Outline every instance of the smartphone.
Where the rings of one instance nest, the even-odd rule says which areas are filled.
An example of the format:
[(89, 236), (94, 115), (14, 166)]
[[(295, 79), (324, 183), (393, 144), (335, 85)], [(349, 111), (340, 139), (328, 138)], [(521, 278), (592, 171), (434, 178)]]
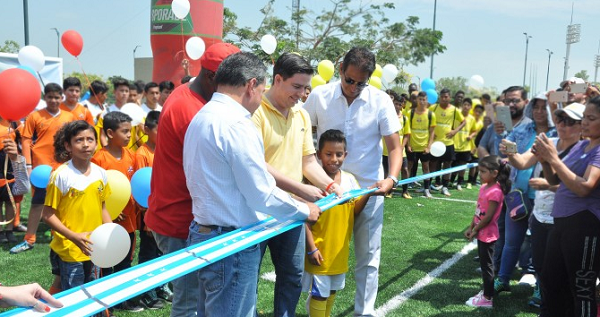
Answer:
[(571, 84), (570, 87), (570, 92), (573, 93), (585, 93), (587, 89), (588, 85), (585, 83), (578, 83), (576, 84)]
[(516, 154), (517, 152), (517, 144), (513, 142), (508, 141), (504, 141), (503, 144), (504, 144), (506, 148), (506, 152), (509, 154)]
[(550, 92), (548, 96), (548, 101), (551, 102), (567, 102), (568, 100), (568, 92), (566, 91), (556, 91), (554, 92)]
[(512, 131), (513, 128), (512, 123), (512, 119), (509, 106), (503, 106), (499, 105), (497, 106), (496, 107), (496, 119), (504, 124), (506, 131)]
[(492, 123), (495, 119), (494, 116), (494, 106), (491, 104), (486, 104), (484, 107), (485, 112), (485, 116), (490, 118)]

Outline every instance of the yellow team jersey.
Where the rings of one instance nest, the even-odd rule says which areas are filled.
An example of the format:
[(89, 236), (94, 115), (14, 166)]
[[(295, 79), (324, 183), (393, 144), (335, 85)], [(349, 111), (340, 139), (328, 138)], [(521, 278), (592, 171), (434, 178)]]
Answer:
[(293, 108), (289, 109), (287, 118), (282, 115), (269, 101), (264, 95), (262, 103), (254, 113), (252, 119), (260, 134), (263, 140), (265, 152), (265, 158), (266, 162), (285, 175), (297, 181), (302, 181), (303, 176), (302, 171), (302, 157), (313, 154), (316, 152), (313, 144), (311, 120), (307, 112), (303, 109), (301, 105), (295, 105)]
[(435, 130), (435, 140), (443, 142), (447, 146), (455, 144), (453, 138), (447, 138), (446, 134), (461, 124), (464, 118), (460, 110), (454, 106), (450, 105), (445, 109), (436, 104), (429, 108), (435, 115), (437, 120), (437, 124)]
[[(476, 133), (476, 135), (481, 131), (484, 125), (483, 120), (483, 116), (484, 118), (483, 114), (478, 121), (475, 117), (474, 119), (475, 123), (474, 124), (474, 130)], [(474, 157), (478, 157), (476, 149), (477, 148), (475, 144), (475, 139), (474, 137), (471, 141), (471, 145), (472, 151)]]
[[(130, 141), (126, 147), (134, 152), (138, 149), (138, 142), (140, 145), (147, 142), (148, 136), (144, 133), (143, 129), (139, 126), (132, 125)], [(103, 128), (103, 116), (99, 117), (95, 127), (99, 139), (101, 131)], [(100, 140), (97, 145), (96, 152), (100, 150), (102, 147)]]
[[(311, 230), (315, 244), (324, 259), (320, 267), (312, 264), (305, 257), (305, 270), (309, 273), (316, 275), (335, 275), (344, 273), (348, 271), (348, 263), (350, 244), (354, 222), (354, 210), (356, 198), (355, 199), (331, 208), (325, 212), (323, 212), (316, 223), (312, 225)], [(341, 186), (346, 190), (356, 189), (360, 188), (358, 183), (353, 175), (342, 171), (341, 180)]]
[[(410, 135), (411, 133), (410, 126), (407, 121), (409, 120), (403, 115), (402, 114), (400, 118), (399, 116), (400, 123), (402, 128), (401, 129), (399, 135), (400, 146), (402, 146), (403, 139), (405, 135)], [(386, 142), (385, 143), (385, 138), (382, 138), (383, 150), (383, 156), (387, 156), (389, 155)], [(403, 151), (403, 157), (406, 157), (406, 151)]]
[(474, 132), (475, 122), (475, 118), (470, 115), (465, 116), (466, 123), (464, 126), (454, 137), (455, 152), (470, 152), (473, 148), (471, 140), (466, 139)]
[[(429, 131), (429, 127), (435, 127), (437, 123), (436, 117), (435, 113), (431, 113), (431, 119), (429, 119), (428, 111), (422, 114), (418, 114), (416, 109), (412, 115), (409, 113), (408, 117), (410, 122), (411, 134), (409, 143), (411, 147), (413, 152), (423, 152), (428, 145), (429, 139), (430, 138)], [(412, 116), (412, 119), (409, 118)]]
[[(88, 176), (84, 175), (72, 166), (71, 160), (58, 167), (53, 173), (48, 185), (44, 205), (53, 208), (56, 212), (56, 217), (70, 230), (77, 233), (86, 232), (91, 232), (102, 224), (102, 204), (111, 193), (107, 180), (106, 171), (95, 164), (91, 163), (91, 171)], [(91, 260), (82, 252), (80, 248), (61, 234), (55, 231), (54, 236), (50, 244), (51, 249), (65, 262), (81, 262)]]

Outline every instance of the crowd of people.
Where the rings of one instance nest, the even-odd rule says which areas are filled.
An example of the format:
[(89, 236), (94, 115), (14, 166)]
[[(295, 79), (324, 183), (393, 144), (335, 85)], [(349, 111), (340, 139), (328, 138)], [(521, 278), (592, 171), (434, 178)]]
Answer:
[[(440, 90), (437, 103), (429, 104), (427, 94), (412, 83), (406, 95), (377, 89), (368, 84), (376, 66), (373, 52), (358, 46), (347, 52), (339, 66), (340, 80), (310, 89), (314, 69), (304, 57), (294, 53), (284, 53), (275, 61), (269, 89), (265, 64), (254, 54), (242, 52), (233, 44), (219, 43), (208, 47), (201, 59), (202, 68), (195, 78), (186, 77), (178, 87), (169, 82), (147, 83), (113, 80), (115, 104), (106, 105), (108, 85), (98, 80), (90, 83), (91, 98), (80, 104), (82, 83), (71, 76), (60, 85), (49, 82), (44, 88), (44, 107), (30, 114), (22, 125), (1, 120), (5, 132), (1, 161), (11, 160), (1, 184), (6, 223), (1, 242), (17, 242), (13, 234), (19, 201), (28, 188), (28, 173), (38, 165), (50, 165), (54, 169), (46, 188), (34, 186), (25, 240), (11, 249), (13, 255), (33, 249), (41, 218), (54, 230), (50, 253), (51, 273), (56, 277), (49, 293), (54, 294), (131, 267), (138, 230), (140, 241), (139, 264), (271, 217), (304, 221), (306, 225), (297, 227), (180, 278), (162, 286), (119, 304), (116, 308), (134, 312), (164, 307), (164, 301), (172, 301), (170, 316), (255, 316), (260, 265), (268, 247), (276, 275), (273, 309), (275, 316), (294, 316), (302, 291), (309, 293), (306, 306), (310, 316), (330, 316), (337, 291), (344, 289), (352, 236), (356, 258), (354, 316), (375, 316), (385, 197), (394, 192), (398, 179), (416, 176), (419, 162), (424, 174), (478, 161), (479, 167), (401, 186), (402, 198), (412, 199), (410, 188), (430, 199), (433, 191), (449, 197), (451, 187), (458, 191), (480, 187), (475, 216), (463, 235), (470, 240), (476, 239), (484, 289), (466, 302), (469, 306), (491, 308), (497, 294), (510, 290), (510, 279), (517, 263), (537, 281), (530, 304), (539, 307), (541, 316), (596, 316), (596, 282), (600, 268), (598, 242), (600, 234), (600, 147), (600, 90), (591, 84), (585, 93), (570, 93), (571, 86), (582, 80), (574, 78), (561, 84), (560, 90), (569, 91), (567, 103), (550, 102), (553, 91), (537, 95), (530, 100), (524, 87), (515, 86), (505, 89), (494, 104), (487, 93), (476, 99), (467, 98), (463, 91)], [(114, 220), (106, 210), (106, 199), (111, 193), (105, 170), (116, 169), (129, 178), (144, 166), (153, 168), (147, 209), (132, 199)], [(114, 222), (126, 228), (131, 244), (129, 255), (114, 267), (100, 270), (90, 261), (91, 245), (88, 234), (101, 224)], [(28, 306), (44, 312), (50, 309), (40, 298), (57, 308), (61, 305), (35, 285), (14, 289), (0, 286), (0, 304)], [(373, 187), (376, 191), (323, 212), (314, 202), (330, 194), (341, 196), (347, 190)], [(145, 113), (144, 123), (135, 122), (126, 109), (131, 102)], [(511, 123), (496, 119), (496, 107), (509, 107)], [(446, 150), (439, 158), (430, 154), (433, 142), (442, 142)], [(112, 307), (100, 315), (114, 316)], [(523, 203), (514, 207), (514, 196)]]

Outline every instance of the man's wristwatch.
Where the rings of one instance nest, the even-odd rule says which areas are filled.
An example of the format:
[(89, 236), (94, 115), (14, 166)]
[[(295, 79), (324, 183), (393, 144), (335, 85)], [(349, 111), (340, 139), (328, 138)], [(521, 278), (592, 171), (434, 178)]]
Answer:
[(393, 180), (394, 181), (394, 185), (398, 183), (398, 179), (395, 177), (391, 175), (390, 175), (386, 178), (389, 178)]

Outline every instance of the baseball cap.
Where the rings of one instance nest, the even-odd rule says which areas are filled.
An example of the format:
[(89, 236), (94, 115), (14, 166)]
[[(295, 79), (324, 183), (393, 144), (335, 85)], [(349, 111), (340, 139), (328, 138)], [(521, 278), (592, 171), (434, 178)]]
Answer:
[(216, 72), (219, 66), (224, 59), (230, 55), (240, 52), (240, 49), (236, 46), (232, 44), (228, 43), (216, 43), (207, 48), (202, 56), (200, 60), (202, 68), (209, 70), (213, 72)]
[(586, 82), (581, 78), (576, 77), (572, 77), (567, 80), (562, 82), (560, 85), (561, 88), (564, 88), (567, 83), (574, 84), (581, 84)]
[(558, 116), (564, 113), (569, 117), (575, 120), (582, 120), (583, 116), (583, 113), (585, 109), (585, 105), (584, 105), (580, 103), (572, 103), (566, 107), (559, 109), (555, 110), (554, 114)]

